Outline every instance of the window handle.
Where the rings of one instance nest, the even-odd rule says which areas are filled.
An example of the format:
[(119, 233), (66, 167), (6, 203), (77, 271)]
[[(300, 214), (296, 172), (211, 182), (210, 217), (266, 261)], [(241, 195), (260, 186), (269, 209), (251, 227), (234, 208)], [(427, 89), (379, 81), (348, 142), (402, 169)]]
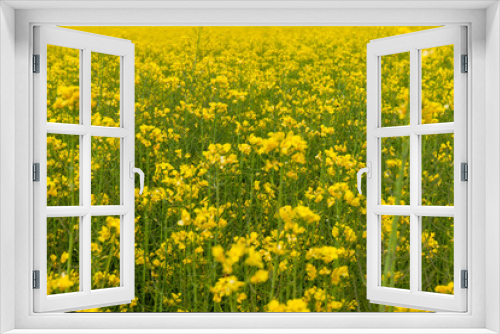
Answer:
[(139, 194), (141, 194), (143, 193), (144, 185), (144, 180), (145, 176), (144, 172), (141, 169), (134, 167), (133, 161), (129, 163), (130, 178), (133, 179), (134, 179), (135, 173), (138, 173), (140, 177), (140, 190)]
[(362, 174), (365, 173), (367, 173), (367, 178), (370, 179), (372, 175), (371, 170), (371, 162), (367, 162), (367, 167), (360, 169), (357, 173), (357, 186), (359, 194), (362, 194), (361, 185)]

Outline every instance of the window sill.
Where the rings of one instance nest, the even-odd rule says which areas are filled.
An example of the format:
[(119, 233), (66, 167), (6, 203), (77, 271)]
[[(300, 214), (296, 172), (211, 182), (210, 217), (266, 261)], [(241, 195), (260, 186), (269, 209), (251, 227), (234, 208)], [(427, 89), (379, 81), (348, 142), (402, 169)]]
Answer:
[(373, 333), (396, 334), (453, 334), (477, 334), (496, 333), (487, 329), (476, 328), (478, 329), (150, 329), (146, 330), (134, 329), (125, 330), (121, 329), (91, 329), (87, 330), (81, 329), (58, 329), (54, 330), (48, 329), (41, 330), (35, 329), (19, 329), (6, 332), (3, 334), (98, 334), (190, 334), (255, 334), (321, 334), (369, 334)]

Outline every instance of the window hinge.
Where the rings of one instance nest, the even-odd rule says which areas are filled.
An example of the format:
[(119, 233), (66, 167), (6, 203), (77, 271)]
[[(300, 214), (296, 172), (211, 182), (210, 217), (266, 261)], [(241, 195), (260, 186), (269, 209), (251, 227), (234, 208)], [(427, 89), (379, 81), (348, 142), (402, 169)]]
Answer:
[(40, 73), (40, 55), (38, 54), (34, 54), (33, 57), (33, 73)]
[(32, 178), (34, 182), (39, 182), (40, 180), (40, 164), (38, 163), (34, 163), (32, 173), (33, 173)]
[(468, 55), (462, 54), (461, 57), (461, 73), (468, 73)]
[(467, 289), (468, 287), (468, 271), (466, 270), (461, 270), (461, 288), (463, 289)]
[(466, 163), (461, 163), (461, 181), (468, 181), (468, 164)]
[(38, 270), (34, 270), (32, 280), (33, 278), (33, 283), (32, 285), (33, 289), (40, 289), (40, 271)]

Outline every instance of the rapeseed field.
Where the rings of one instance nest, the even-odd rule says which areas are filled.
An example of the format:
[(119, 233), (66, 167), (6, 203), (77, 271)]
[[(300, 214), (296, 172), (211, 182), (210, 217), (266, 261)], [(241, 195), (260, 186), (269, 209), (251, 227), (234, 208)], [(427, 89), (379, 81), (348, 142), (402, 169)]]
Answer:
[[(136, 187), (135, 252), (136, 297), (131, 304), (88, 310), (112, 312), (348, 312), (411, 311), (407, 309), (371, 304), (366, 298), (366, 198), (356, 191), (356, 173), (366, 163), (366, 44), (371, 40), (430, 28), (426, 27), (71, 27), (78, 30), (128, 39), (135, 43), (136, 165), (147, 174), (143, 196)], [(49, 122), (79, 123), (79, 52), (51, 45), (48, 50), (48, 89), (47, 112)], [(422, 51), (422, 123), (453, 122), (453, 47), (442, 47)], [(48, 218), (48, 294), (79, 291), (79, 258), (78, 218)], [(426, 218), (422, 223), (423, 290), (453, 294), (453, 220), (449, 218)], [(48, 205), (79, 205), (79, 138), (74, 136), (49, 134), (47, 138), (48, 177)], [(423, 138), (422, 188), (424, 205), (453, 205), (453, 135), (434, 135)], [(120, 216), (92, 218), (92, 289), (120, 286)], [(92, 125), (119, 126), (120, 87), (119, 60), (112, 55), (92, 54)], [(382, 59), (382, 120), (384, 126), (409, 125), (409, 56), (402, 54)], [(409, 288), (409, 217), (382, 216), (383, 286)], [(119, 205), (119, 139), (96, 137), (92, 138), (92, 205)], [(382, 204), (409, 204), (409, 139), (402, 137), (382, 140)]]

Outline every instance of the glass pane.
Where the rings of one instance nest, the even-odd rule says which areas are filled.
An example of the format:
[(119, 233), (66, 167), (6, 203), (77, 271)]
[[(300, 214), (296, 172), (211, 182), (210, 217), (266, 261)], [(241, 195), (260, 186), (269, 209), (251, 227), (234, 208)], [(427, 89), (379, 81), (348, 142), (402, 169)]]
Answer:
[(381, 248), (381, 260), (382, 270), (381, 285), (384, 287), (390, 287), (404, 289), (410, 289), (410, 218), (407, 216), (381, 216), (381, 229), (382, 233)]
[(120, 216), (96, 216), (92, 218), (92, 239), (91, 243), (92, 261), (92, 289), (100, 289), (120, 286), (120, 226), (121, 228)]
[(79, 124), (79, 119), (80, 101), (79, 97), (80, 75), (80, 50), (59, 46), (47, 45), (47, 122), (77, 124)]
[(79, 141), (79, 136), (75, 135), (55, 134), (47, 134), (47, 206), (76, 206), (80, 205), (79, 196)]
[(91, 201), (92, 205), (120, 205), (120, 139), (107, 137), (92, 137), (91, 143), (92, 171), (92, 175), (91, 190), (92, 194)]
[(405, 52), (396, 54), (383, 56), (381, 58), (381, 84), (382, 88), (381, 95), (381, 122), (383, 127), (409, 125), (410, 119), (409, 106), (410, 100), (409, 88), (410, 90), (410, 52)]
[(426, 135), (422, 136), (422, 205), (445, 206), (453, 206), (454, 202), (454, 134), (438, 134), (436, 135)]
[(449, 122), (454, 122), (454, 45), (449, 45), (421, 50), (422, 68), (422, 124)]
[(58, 217), (56, 218), (47, 218), (47, 294), (50, 295), (79, 291), (79, 227), (80, 217)]
[(92, 67), (91, 74), (91, 93), (92, 99), (91, 103), (92, 109), (92, 117), (91, 124), (97, 126), (120, 127), (120, 57), (118, 56), (92, 52), (91, 57)]
[(422, 217), (422, 291), (450, 294), (454, 294), (454, 220), (450, 217)]
[(381, 171), (382, 175), (381, 180), (382, 193), (381, 202), (382, 205), (409, 205), (410, 198), (409, 159), (410, 144), (409, 137), (388, 137), (382, 139), (382, 157)]

